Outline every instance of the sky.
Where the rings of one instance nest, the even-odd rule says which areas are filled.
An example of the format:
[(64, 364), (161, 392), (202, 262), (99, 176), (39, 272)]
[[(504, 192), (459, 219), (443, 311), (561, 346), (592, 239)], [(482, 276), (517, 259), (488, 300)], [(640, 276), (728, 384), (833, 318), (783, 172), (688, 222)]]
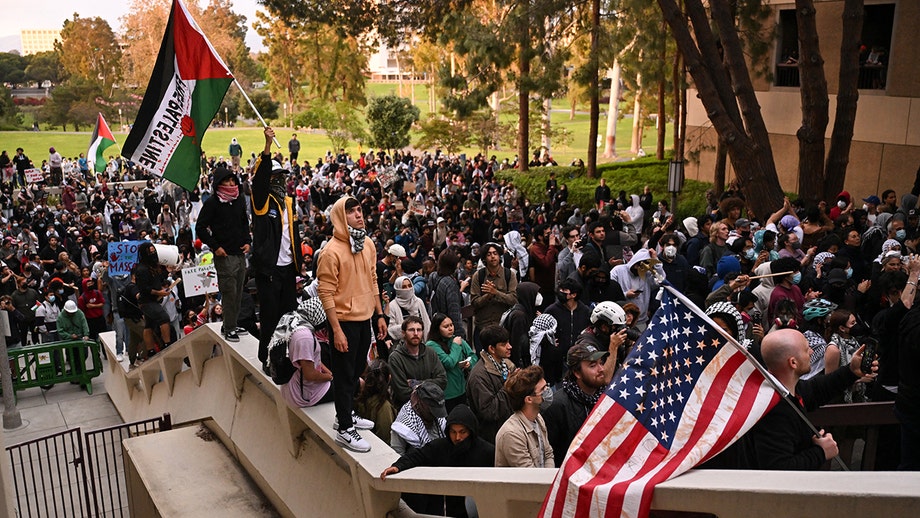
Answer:
[[(0, 51), (6, 51), (19, 46), (20, 29), (44, 29), (61, 28), (65, 20), (71, 18), (76, 11), (82, 17), (93, 17), (98, 16), (108, 21), (114, 31), (119, 34), (121, 27), (120, 18), (127, 13), (129, 1), (125, 0), (106, 1), (98, 0), (3, 0), (3, 22), (0, 27)], [(255, 20), (255, 11), (265, 9), (258, 5), (256, 0), (231, 0), (234, 11), (246, 17), (248, 29), (246, 41), (251, 50), (258, 52), (264, 50), (261, 40), (251, 25)], [(206, 0), (200, 0), (200, 4), (206, 4)], [(206, 34), (208, 28), (203, 28)]]

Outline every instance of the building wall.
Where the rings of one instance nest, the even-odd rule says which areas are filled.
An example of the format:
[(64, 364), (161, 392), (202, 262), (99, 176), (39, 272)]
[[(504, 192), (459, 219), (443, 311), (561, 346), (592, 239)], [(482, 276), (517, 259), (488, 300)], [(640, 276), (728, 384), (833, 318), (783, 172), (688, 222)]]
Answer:
[(21, 46), (23, 55), (27, 55), (54, 50), (54, 41), (60, 39), (60, 29), (21, 29)]
[[(920, 69), (914, 65), (920, 57), (920, 35), (913, 27), (913, 21), (920, 19), (920, 3), (915, 0), (885, 1), (866, 0), (866, 4), (896, 4), (892, 42), (885, 90), (860, 90), (856, 121), (844, 188), (859, 199), (892, 188), (900, 195), (911, 190), (920, 165)], [(764, 78), (755, 78), (754, 82), (763, 117), (770, 136), (778, 175), (784, 192), (796, 192), (798, 180), (798, 141), (795, 135), (801, 124), (801, 100), (798, 88), (774, 86)], [(828, 145), (835, 118), (843, 1), (816, 1), (818, 31), (830, 96), (829, 121), (826, 136)], [(688, 126), (686, 147), (691, 154), (698, 153), (700, 161), (686, 164), (686, 177), (711, 183), (714, 169), (716, 136), (694, 89), (688, 93)], [(773, 20), (779, 20), (778, 9), (794, 9), (794, 3), (772, 1), (777, 13)], [(729, 162), (728, 182), (734, 178)], [(775, 64), (777, 57), (775, 53), (768, 58)]]

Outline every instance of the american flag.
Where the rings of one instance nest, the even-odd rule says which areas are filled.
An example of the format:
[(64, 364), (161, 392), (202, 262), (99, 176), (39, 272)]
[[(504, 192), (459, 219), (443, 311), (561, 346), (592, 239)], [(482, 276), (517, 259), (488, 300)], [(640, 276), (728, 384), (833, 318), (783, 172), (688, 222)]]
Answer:
[(730, 343), (715, 328), (715, 324), (688, 300), (665, 284), (660, 308), (576, 436), (545, 500), (541, 512), (542, 517), (648, 516), (654, 486), (686, 471), (721, 452), (753, 426), (781, 397), (740, 348)]

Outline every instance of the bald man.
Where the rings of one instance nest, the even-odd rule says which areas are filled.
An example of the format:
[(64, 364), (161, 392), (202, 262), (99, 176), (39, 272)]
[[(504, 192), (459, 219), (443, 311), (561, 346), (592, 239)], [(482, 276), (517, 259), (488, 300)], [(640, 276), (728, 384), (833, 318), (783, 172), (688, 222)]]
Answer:
[[(811, 349), (802, 332), (790, 329), (781, 329), (764, 336), (761, 348), (765, 366), (790, 393), (789, 400), (801, 410), (807, 412), (827, 403), (858, 380), (868, 381), (874, 379), (878, 364), (873, 363), (873, 374), (864, 375), (860, 369), (864, 346), (855, 352), (848, 369), (838, 369), (826, 376), (820, 376), (807, 380), (800, 380), (801, 376), (809, 372)], [(808, 426), (786, 402), (780, 402), (759, 421), (745, 437), (748, 446), (750, 469), (783, 470), (818, 470), (824, 462), (838, 455), (837, 445), (830, 433), (819, 437), (815, 436)]]

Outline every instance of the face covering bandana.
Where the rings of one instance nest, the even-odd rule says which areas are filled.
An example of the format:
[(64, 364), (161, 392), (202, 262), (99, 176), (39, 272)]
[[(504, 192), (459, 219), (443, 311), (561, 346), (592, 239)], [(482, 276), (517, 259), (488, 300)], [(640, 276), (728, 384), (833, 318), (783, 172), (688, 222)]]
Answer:
[(663, 249), (664, 254), (668, 259), (672, 259), (676, 257), (678, 251), (676, 246), (671, 245), (664, 247), (664, 251)]
[(239, 187), (234, 184), (232, 185), (218, 185), (217, 189), (216, 194), (219, 200), (226, 203), (231, 202), (237, 198), (239, 194)]
[(286, 195), (286, 179), (284, 174), (273, 173), (270, 179), (270, 190), (271, 194), (275, 196), (279, 201), (284, 199)]
[(538, 293), (537, 293), (535, 301), (535, 305), (539, 307), (540, 306), (542, 305), (543, 301), (543, 299), (542, 294)]

